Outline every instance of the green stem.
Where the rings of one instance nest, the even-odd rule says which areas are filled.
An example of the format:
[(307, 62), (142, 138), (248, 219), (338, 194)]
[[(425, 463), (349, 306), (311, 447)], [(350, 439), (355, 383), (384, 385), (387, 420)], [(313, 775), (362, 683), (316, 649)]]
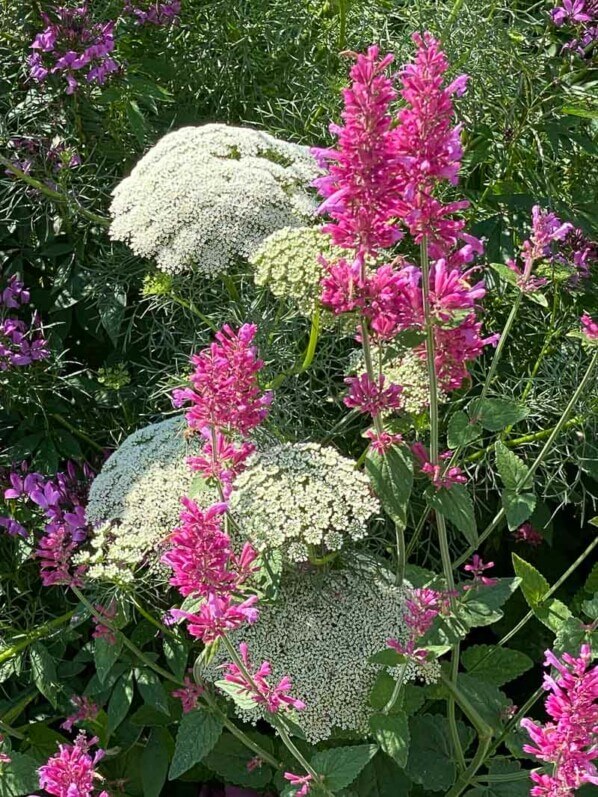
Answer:
[[(518, 482), (514, 492), (518, 492), (529, 481), (543, 461), (558, 436), (564, 427), (571, 412), (592, 376), (598, 361), (598, 348), (597, 348), (582, 379), (562, 415), (534, 462), (529, 467), (524, 475)], [(476, 545), (471, 547), (455, 563), (453, 567), (457, 568), (469, 558), (505, 518), (505, 511), (503, 507), (480, 535)]]
[(339, 45), (339, 50), (344, 50), (346, 43), (347, 14), (349, 0), (338, 0), (339, 8), (339, 37), (338, 41)]
[(314, 359), (320, 332), (320, 313), (321, 313), (319, 305), (316, 305), (312, 317), (310, 336), (301, 367), (301, 371), (307, 370), (311, 365)]
[(398, 699), (402, 688), (407, 667), (407, 664), (403, 664), (399, 666), (399, 671), (392, 695), (382, 710), (382, 714), (388, 714), (392, 710)]
[(170, 299), (191, 312), (199, 318), (214, 332), (218, 332), (218, 328), (216, 324), (198, 309), (193, 302), (184, 299), (171, 291), (168, 295)]
[(22, 740), (26, 738), (25, 735), (14, 729), (10, 726), (0, 720), (0, 729), (3, 733), (18, 739)]
[(519, 291), (503, 329), (492, 360), (481, 394), (481, 399), (486, 398), (488, 391), (495, 376), (498, 365), (510, 331), (512, 327), (522, 300), (523, 292)]
[[(71, 589), (80, 601), (96, 619), (100, 620), (103, 626), (107, 627), (122, 640), (124, 646), (128, 648), (143, 664), (170, 682), (178, 686), (185, 686), (184, 682), (171, 673), (158, 665), (148, 657), (117, 628), (94, 607), (78, 587), (71, 585)], [(220, 710), (215, 701), (207, 691), (201, 696), (206, 704), (219, 718), (227, 729), (263, 760), (276, 768), (283, 766), (265, 750), (255, 743)]]
[(59, 413), (51, 413), (50, 417), (57, 421), (74, 435), (84, 441), (98, 452), (103, 453), (104, 448), (100, 445), (84, 432), (83, 432), (75, 427)]
[[(548, 438), (553, 433), (555, 426), (551, 428), (537, 431), (511, 440), (504, 441), (504, 445), (509, 448), (517, 448), (524, 445)], [(483, 449), (476, 451), (464, 459), (465, 462), (474, 462), (484, 457), (486, 454), (494, 449), (493, 444)], [(587, 419), (581, 416), (576, 416), (565, 423), (562, 429), (562, 431), (582, 425)]]
[[(439, 461), (439, 427), (438, 390), (435, 358), (434, 320), (431, 313), (430, 294), (430, 273), (427, 236), (424, 235), (420, 247), (420, 258), (422, 277), (422, 301), (424, 312), (426, 339), (426, 357), (428, 373), (430, 408), (430, 460), (433, 465), (437, 465)], [(452, 609), (456, 609), (454, 596), (455, 586), (445, 518), (440, 512), (436, 512), (437, 529), (443, 569)], [(449, 697), (447, 714), (452, 745), (457, 761), (463, 769), (465, 765), (465, 759), (456, 721), (455, 700), (453, 694)], [(454, 645), (452, 652), (452, 669), (453, 675), (458, 669), (459, 647)]]
[(55, 190), (46, 185), (42, 182), (32, 177), (24, 172), (5, 157), (0, 155), (0, 164), (2, 165), (17, 178), (34, 188), (54, 201), (62, 204), (66, 204), (79, 214), (91, 221), (105, 227), (109, 227), (111, 222), (108, 218), (98, 215), (82, 206), (76, 198)]
[(75, 614), (75, 610), (72, 610), (52, 620), (26, 635), (21, 641), (0, 652), (0, 664), (2, 664), (24, 650), (30, 645), (36, 641), (51, 635), (56, 630), (67, 624), (72, 619)]

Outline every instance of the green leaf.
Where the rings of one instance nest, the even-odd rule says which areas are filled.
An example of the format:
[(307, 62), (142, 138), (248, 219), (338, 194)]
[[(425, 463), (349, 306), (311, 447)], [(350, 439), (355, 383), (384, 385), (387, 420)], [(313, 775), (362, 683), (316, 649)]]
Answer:
[(174, 780), (208, 755), (220, 737), (223, 725), (220, 719), (202, 709), (196, 709), (182, 716), (176, 739), (174, 755), (169, 774), (169, 780)]
[(405, 657), (397, 651), (391, 648), (387, 648), (376, 653), (369, 657), (369, 663), (378, 664), (388, 667), (395, 667), (405, 661)]
[(369, 696), (369, 703), (375, 710), (380, 711), (384, 708), (389, 701), (394, 691), (395, 683), (395, 679), (385, 670), (381, 670), (377, 676)]
[(400, 770), (394, 761), (380, 752), (367, 764), (353, 784), (354, 793), (360, 797), (406, 797), (409, 793), (410, 783), (404, 772)]
[(43, 694), (53, 707), (57, 706), (57, 697), (61, 689), (57, 676), (55, 663), (52, 657), (44, 645), (39, 642), (35, 642), (30, 649), (30, 659), (34, 683), (41, 694)]
[(520, 651), (493, 645), (475, 645), (463, 651), (461, 660), (466, 670), (479, 679), (496, 686), (501, 686), (519, 677), (533, 666), (533, 660), (528, 656)]
[(369, 451), (366, 461), (366, 467), (375, 489), (384, 509), (395, 523), (405, 526), (407, 517), (407, 508), (413, 484), (413, 464), (410, 454), (402, 447), (394, 447), (382, 455)]
[(370, 717), (369, 725), (372, 732), (381, 749), (397, 762), (403, 769), (407, 763), (410, 739), (407, 715), (402, 711), (392, 715), (375, 714)]
[(163, 642), (163, 647), (166, 660), (172, 672), (182, 681), (186, 669), (188, 657), (188, 647), (184, 641), (178, 638), (174, 638), (166, 635)]
[(333, 748), (316, 753), (310, 763), (317, 772), (324, 776), (326, 786), (333, 791), (345, 788), (351, 784), (376, 753), (378, 749), (376, 745), (363, 745)]
[(441, 514), (463, 534), (469, 544), (473, 546), (477, 545), (478, 537), (473, 502), (465, 484), (453, 484), (450, 489), (444, 488), (427, 491), (426, 497), (430, 505)]
[(174, 746), (170, 734), (164, 728), (153, 728), (143, 751), (141, 759), (141, 778), (144, 797), (160, 797), (167, 777), (170, 755)]
[(97, 303), (98, 311), (102, 325), (106, 331), (113, 345), (117, 345), (120, 331), (124, 317), (127, 301), (126, 293), (121, 289), (115, 287), (112, 291), (101, 294)]
[(470, 628), (490, 625), (498, 621), (503, 615), (499, 608), (508, 600), (520, 583), (519, 578), (500, 578), (495, 585), (484, 585), (468, 590), (458, 605), (457, 613), (459, 621)]
[(224, 680), (216, 681), (214, 685), (222, 692), (230, 696), (237, 706), (241, 709), (248, 710), (255, 709), (256, 704), (252, 697), (241, 685), (229, 682)]
[(122, 639), (119, 638), (115, 644), (110, 644), (105, 638), (96, 638), (94, 641), (94, 659), (97, 676), (101, 684), (105, 683), (107, 677), (111, 669), (118, 659), (122, 650)]
[[(225, 779), (227, 783), (258, 789), (265, 787), (270, 781), (272, 776), (272, 769), (265, 764), (249, 772), (247, 765), (256, 755), (240, 741), (230, 734), (225, 732), (220, 737), (214, 748), (205, 758), (205, 765)], [(271, 738), (253, 731), (246, 731), (248, 736), (268, 752), (273, 753), (273, 747)]]
[(153, 727), (158, 726), (168, 726), (172, 721), (171, 717), (166, 715), (162, 712), (157, 710), (146, 704), (144, 704), (130, 716), (130, 721), (133, 725)]
[(528, 490), (532, 488), (533, 484), (533, 478), (527, 477), (528, 471), (527, 465), (501, 442), (497, 441), (495, 444), (496, 460), (497, 468), (501, 479), (506, 489), (511, 491), (518, 492), (523, 489)]
[(140, 146), (144, 146), (147, 129), (147, 123), (143, 114), (140, 109), (138, 104), (133, 100), (129, 100), (126, 105), (126, 114), (132, 131), (137, 139)]
[(503, 506), (505, 510), (508, 528), (511, 532), (515, 530), (532, 516), (536, 505), (536, 496), (532, 493), (519, 493), (509, 490), (504, 490), (501, 496)]
[(476, 709), (485, 722), (499, 733), (504, 727), (505, 721), (505, 710), (511, 705), (508, 697), (497, 687), (469, 674), (459, 673), (457, 680), (457, 685), (460, 691)]
[(467, 445), (480, 437), (483, 428), (477, 423), (469, 419), (466, 413), (462, 411), (458, 411), (451, 416), (448, 424), (447, 433), (447, 441), (449, 449), (455, 449), (461, 446)]
[(489, 266), (503, 279), (507, 282), (512, 285), (517, 285), (517, 275), (504, 263), (490, 263)]
[(38, 763), (30, 756), (18, 753), (11, 753), (11, 762), (2, 766), (0, 777), (0, 797), (22, 797), (30, 794), (39, 788), (39, 780), (37, 772)]
[(588, 119), (592, 119), (594, 120), (598, 119), (598, 110), (581, 106), (571, 105), (563, 105), (560, 110), (562, 114), (572, 115)]
[(592, 620), (598, 620), (598, 593), (595, 593), (591, 600), (587, 600), (582, 603), (582, 610), (586, 616), (587, 616)]
[[(426, 714), (410, 718), (411, 743), (406, 771), (407, 775), (426, 790), (433, 791), (447, 791), (454, 784), (456, 777), (456, 770), (452, 752), (448, 722), (445, 716)], [(459, 736), (466, 749), (470, 740), (467, 727), (459, 721), (457, 725)]]
[(107, 731), (110, 736), (126, 717), (132, 703), (134, 691), (133, 676), (132, 672), (128, 672), (117, 681), (109, 701), (107, 711), (108, 717)]
[(584, 586), (584, 590), (591, 595), (598, 592), (598, 562), (596, 562), (591, 571), (586, 581)]
[(144, 669), (136, 672), (136, 679), (139, 691), (145, 703), (162, 712), (168, 716), (170, 713), (168, 698), (165, 689), (156, 673), (148, 669)]
[(502, 398), (475, 399), (468, 405), (468, 412), (472, 423), (479, 423), (486, 431), (496, 432), (519, 422), (529, 414), (528, 408), (516, 401)]
[(544, 597), (551, 587), (542, 574), (530, 564), (513, 552), (512, 557), (514, 570), (521, 579), (521, 588), (527, 602), (537, 619), (556, 633), (566, 621), (573, 617), (572, 613), (562, 602), (552, 598), (545, 601)]

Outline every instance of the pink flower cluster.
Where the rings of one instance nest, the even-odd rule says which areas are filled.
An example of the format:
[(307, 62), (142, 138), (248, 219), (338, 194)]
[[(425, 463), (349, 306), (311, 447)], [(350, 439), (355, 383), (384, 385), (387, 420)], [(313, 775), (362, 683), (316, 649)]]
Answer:
[(233, 662), (224, 665), (225, 671), (224, 680), (239, 687), (240, 692), (249, 696), (259, 705), (263, 705), (269, 713), (276, 713), (282, 709), (290, 709), (301, 710), (305, 708), (305, 704), (300, 700), (294, 698), (289, 694), (292, 688), (292, 682), (288, 676), (284, 676), (276, 686), (271, 686), (266, 679), (272, 675), (272, 669), (270, 663), (265, 660), (253, 673), (249, 657), (248, 648), (245, 643), (240, 643), (239, 650), (244, 667), (242, 669)]
[(181, 701), (183, 713), (188, 713), (195, 709), (197, 706), (199, 698), (205, 690), (202, 686), (193, 682), (189, 674), (184, 677), (184, 685), (171, 693), (173, 697), (177, 698)]
[(417, 647), (418, 642), (431, 628), (437, 616), (448, 612), (450, 597), (449, 593), (441, 592), (426, 587), (413, 589), (406, 603), (405, 621), (409, 630), (409, 639), (405, 644), (396, 639), (387, 639), (387, 645), (401, 654), (418, 659), (425, 659), (427, 655), (426, 649)]
[(592, 657), (590, 647), (583, 644), (578, 658), (564, 652), (560, 659), (551, 651), (545, 652), (545, 667), (555, 667), (555, 675), (544, 674), (544, 688), (549, 694), (545, 702), (545, 708), (551, 720), (543, 725), (525, 717), (520, 724), (529, 734), (533, 744), (524, 745), (524, 750), (549, 766), (546, 774), (535, 770), (530, 774), (534, 785), (530, 793), (534, 797), (573, 797), (575, 791), (585, 784), (598, 785), (598, 771), (594, 762), (598, 759), (598, 666), (591, 666)]
[(570, 50), (575, 52), (582, 57), (587, 57), (598, 40), (598, 3), (594, 0), (562, 0), (562, 5), (552, 9), (551, 16), (553, 23), (558, 27), (566, 25), (576, 28), (576, 36), (562, 47), (563, 51)]
[[(15, 153), (15, 158), (13, 165), (27, 174), (31, 173), (36, 166), (46, 166), (53, 172), (57, 172), (78, 167), (82, 163), (81, 158), (77, 151), (58, 138), (51, 141), (47, 138), (31, 138), (21, 136), (10, 138), (9, 145)], [(45, 180), (46, 184), (53, 188), (57, 185), (53, 181)], [(5, 173), (9, 176), (15, 175), (7, 168)]]
[[(10, 755), (0, 750), (0, 765), (10, 763), (12, 759)], [(2, 746), (4, 742), (4, 736), (0, 734), (0, 746)]]
[[(460, 468), (455, 466), (444, 467), (441, 463), (435, 465), (430, 461), (428, 452), (424, 445), (420, 443), (415, 443), (410, 447), (415, 456), (420, 468), (421, 472), (429, 478), (436, 490), (443, 488), (449, 489), (455, 484), (463, 484), (467, 482), (467, 478), (463, 474)], [(449, 459), (452, 455), (450, 451), (440, 454), (440, 461)]]
[[(73, 745), (67, 744), (60, 744), (58, 753), (48, 759), (47, 763), (39, 769), (39, 785), (47, 794), (56, 797), (94, 797), (97, 793), (96, 789), (98, 782), (102, 782), (102, 778), (95, 768), (104, 756), (104, 751), (99, 749), (93, 755), (89, 749), (98, 743), (98, 739), (94, 737), (88, 740), (84, 734), (80, 734)], [(110, 797), (107, 791), (102, 790), (97, 797)]]
[(120, 68), (111, 55), (115, 45), (114, 32), (115, 22), (96, 23), (92, 20), (87, 3), (74, 8), (59, 6), (54, 7), (50, 14), (42, 13), (42, 18), (46, 28), (36, 36), (31, 46), (33, 53), (28, 59), (31, 78), (37, 82), (42, 82), (52, 75), (62, 74), (67, 82), (66, 94), (72, 94), (79, 88), (79, 75), (83, 76), (88, 84), (103, 84), (110, 73), (115, 72)]
[(244, 462), (255, 448), (246, 441), (239, 445), (234, 440), (235, 435), (244, 436), (263, 421), (267, 414), (272, 398), (271, 392), (261, 390), (257, 376), (263, 365), (253, 344), (257, 329), (255, 325), (245, 324), (236, 332), (226, 325), (216, 335), (216, 340), (206, 349), (190, 358), (195, 367), (190, 379), (191, 387), (175, 390), (173, 394), (173, 406), (180, 407), (190, 403), (186, 416), (189, 427), (205, 439), (202, 455), (189, 459), (190, 466), (207, 477), (214, 478), (220, 483), (225, 497), (229, 494), (232, 480), (242, 467)]
[[(496, 335), (484, 339), (476, 315), (477, 304), (485, 294), (483, 282), (472, 283), (473, 268), (462, 269), (484, 250), (480, 241), (464, 232), (464, 221), (453, 216), (467, 206), (467, 202), (439, 203), (433, 192), (441, 179), (456, 184), (462, 154), (459, 125), (454, 125), (453, 95), (464, 93), (466, 82), (465, 75), (443, 87), (448, 62), (432, 35), (426, 34), (413, 36), (417, 49), (415, 61), (400, 72), (401, 95), (407, 104), (395, 117), (390, 107), (397, 96), (392, 79), (384, 74), (392, 58), (379, 58), (378, 48), (371, 47), (365, 55), (359, 55), (351, 72), (352, 86), (344, 92), (343, 126), (332, 125), (331, 129), (338, 139), (338, 148), (313, 151), (327, 174), (314, 182), (325, 200), (319, 209), (334, 220), (324, 227), (336, 244), (354, 251), (353, 258), (324, 263), (321, 302), (336, 314), (357, 312), (378, 344), (391, 340), (401, 331), (424, 329), (425, 321), (420, 270), (399, 257), (389, 264), (375, 264), (383, 251), (396, 243), (402, 235), (397, 225), (402, 222), (417, 244), (425, 240), (431, 261), (429, 290), (435, 337), (435, 362), (442, 390), (457, 390), (468, 375), (466, 363), (480, 356), (486, 344), (496, 344)], [(398, 407), (399, 386), (377, 384), (370, 375), (351, 378), (347, 404), (375, 416), (384, 410)], [(426, 345), (421, 343), (415, 351), (425, 360)]]
[(598, 322), (591, 318), (588, 313), (584, 312), (580, 319), (581, 323), (581, 329), (583, 334), (590, 342), (594, 342), (598, 341)]
[(514, 533), (515, 540), (518, 542), (523, 542), (533, 547), (536, 547), (540, 545), (544, 542), (544, 538), (540, 532), (534, 528), (530, 522), (526, 522), (519, 527)]
[(532, 228), (530, 238), (524, 241), (521, 254), (523, 262), (523, 269), (518, 266), (514, 260), (509, 260), (507, 265), (517, 276), (517, 283), (522, 290), (528, 292), (536, 291), (547, 283), (547, 279), (534, 277), (531, 273), (536, 262), (553, 258), (553, 247), (554, 242), (563, 241), (574, 228), (571, 223), (562, 223), (555, 214), (544, 210), (535, 205), (532, 210)]
[(35, 312), (29, 324), (12, 313), (5, 312), (18, 310), (30, 302), (30, 293), (17, 276), (13, 275), (8, 279), (8, 283), (0, 292), (0, 372), (15, 368), (27, 366), (48, 358), (50, 354), (48, 344), (43, 335), (39, 315)]
[(312, 780), (312, 776), (309, 774), (302, 776), (297, 775), (290, 772), (285, 772), (284, 777), (291, 785), (299, 787), (295, 793), (295, 797), (306, 797), (306, 795), (310, 793)]
[(74, 725), (83, 722), (96, 720), (99, 712), (99, 707), (86, 696), (79, 696), (75, 695), (71, 698), (71, 702), (76, 710), (73, 714), (69, 715), (60, 727), (68, 732), (72, 731)]
[[(95, 639), (103, 639), (110, 645), (116, 644), (117, 638), (114, 632), (110, 626), (103, 623), (95, 614), (92, 618), (94, 626), (94, 630), (91, 636)], [(97, 603), (94, 607), (97, 613), (110, 624), (117, 618), (118, 608), (115, 602), (112, 601), (107, 607)]]
[(480, 556), (477, 553), (473, 555), (471, 563), (466, 564), (463, 569), (467, 572), (471, 573), (473, 577), (473, 581), (464, 586), (464, 590), (472, 589), (478, 586), (492, 586), (498, 583), (497, 579), (485, 576), (484, 571), (494, 568), (494, 562), (484, 563)]
[(171, 23), (179, 16), (181, 9), (181, 0), (170, 0), (167, 2), (161, 2), (158, 0), (146, 0), (142, 3), (141, 0), (125, 0), (124, 11), (135, 17), (138, 24), (152, 24), (158, 26), (162, 26)]

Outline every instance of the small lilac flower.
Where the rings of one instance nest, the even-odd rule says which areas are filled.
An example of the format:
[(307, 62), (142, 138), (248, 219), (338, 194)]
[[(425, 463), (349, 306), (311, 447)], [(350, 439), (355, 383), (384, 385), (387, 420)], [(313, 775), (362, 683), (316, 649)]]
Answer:
[(76, 709), (74, 713), (68, 716), (64, 722), (59, 726), (68, 732), (71, 732), (74, 725), (82, 722), (95, 720), (99, 712), (99, 707), (86, 696), (79, 696), (75, 695), (71, 698), (71, 702)]
[(184, 679), (184, 686), (171, 692), (173, 697), (180, 699), (182, 706), (183, 713), (188, 713), (196, 708), (198, 703), (199, 698), (205, 690), (204, 687), (198, 684), (194, 683), (190, 675), (186, 675)]
[(310, 792), (312, 777), (310, 774), (303, 776), (296, 775), (290, 772), (285, 772), (284, 777), (291, 785), (300, 787), (295, 793), (295, 797), (304, 797)]

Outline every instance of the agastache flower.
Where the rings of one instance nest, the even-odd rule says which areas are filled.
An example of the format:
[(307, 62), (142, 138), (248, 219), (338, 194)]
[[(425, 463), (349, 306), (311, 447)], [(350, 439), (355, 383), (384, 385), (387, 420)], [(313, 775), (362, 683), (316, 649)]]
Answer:
[(258, 620), (259, 612), (255, 605), (258, 601), (257, 596), (253, 595), (241, 602), (234, 602), (233, 598), (228, 595), (220, 597), (211, 593), (201, 605), (197, 613), (192, 613), (177, 609), (170, 609), (171, 615), (177, 620), (182, 619), (187, 620), (189, 633), (193, 636), (202, 639), (207, 645), (223, 635), (240, 627), (246, 622), (252, 623)]
[(68, 716), (64, 722), (59, 726), (63, 729), (70, 732), (75, 724), (87, 721), (92, 721), (96, 719), (99, 712), (99, 707), (86, 696), (79, 696), (75, 695), (71, 697), (71, 702), (76, 709), (74, 713)]
[(170, 0), (167, 2), (160, 2), (160, 0), (146, 0), (143, 2), (140, 0), (136, 0), (139, 5), (134, 5), (132, 0), (125, 0), (124, 11), (135, 17), (138, 24), (152, 24), (158, 26), (162, 26), (170, 23), (176, 20), (181, 10), (181, 0)]
[(357, 251), (360, 263), (367, 256), (393, 245), (401, 237), (395, 221), (397, 201), (401, 188), (399, 163), (397, 159), (396, 133), (389, 107), (397, 95), (390, 78), (384, 73), (394, 58), (390, 54), (380, 59), (378, 46), (370, 46), (366, 54), (356, 55), (356, 61), (350, 72), (351, 86), (343, 91), (344, 109), (342, 115), (345, 126), (331, 125), (331, 132), (338, 137), (338, 149), (312, 149), (313, 154), (328, 174), (313, 181), (319, 192), (326, 200), (320, 207), (320, 213), (326, 212), (335, 221), (324, 226), (323, 231), (330, 234), (335, 245)]
[(272, 669), (269, 662), (264, 661), (255, 672), (251, 672), (252, 668), (246, 643), (240, 643), (239, 649), (245, 672), (233, 662), (224, 665), (225, 669), (224, 680), (239, 687), (240, 692), (247, 694), (251, 699), (259, 705), (263, 705), (269, 713), (275, 713), (282, 709), (287, 710), (292, 708), (296, 710), (301, 710), (306, 707), (303, 702), (294, 698), (289, 694), (292, 688), (292, 683), (289, 677), (285, 676), (274, 686), (269, 685), (267, 679), (272, 675)]
[[(456, 466), (450, 466), (446, 467), (441, 463), (435, 465), (430, 461), (427, 449), (420, 443), (415, 443), (410, 447), (418, 462), (421, 472), (429, 478), (436, 490), (443, 488), (449, 489), (455, 484), (463, 484), (467, 482), (467, 478), (463, 474), (460, 468)], [(440, 455), (440, 460), (445, 460), (451, 457), (451, 452), (445, 452)]]
[(534, 292), (548, 283), (547, 279), (533, 276), (532, 271), (535, 264), (540, 261), (552, 258), (554, 254), (552, 245), (556, 242), (563, 241), (573, 229), (573, 225), (569, 223), (562, 223), (556, 215), (537, 206), (532, 207), (532, 228), (530, 238), (523, 242), (521, 254), (524, 265), (522, 270), (514, 260), (508, 260), (507, 265), (517, 276), (517, 283), (521, 290), (527, 292)]
[(527, 522), (519, 527), (514, 533), (515, 540), (518, 542), (524, 542), (531, 546), (536, 547), (542, 544), (544, 541), (542, 534), (533, 527), (531, 523)]
[[(47, 763), (39, 768), (39, 786), (48, 794), (57, 797), (94, 797), (96, 785), (102, 778), (95, 768), (104, 756), (104, 751), (99, 749), (92, 755), (89, 748), (98, 743), (97, 736), (88, 740), (84, 734), (80, 734), (73, 745), (67, 744), (60, 744), (58, 753), (48, 759)], [(110, 797), (106, 791), (102, 791), (97, 797)]]
[(584, 312), (580, 319), (581, 325), (581, 330), (583, 334), (590, 342), (594, 342), (598, 341), (598, 323), (591, 318), (588, 313)]
[(579, 658), (566, 653), (559, 658), (551, 651), (545, 651), (545, 666), (555, 668), (555, 675), (544, 674), (544, 688), (549, 694), (545, 702), (545, 708), (551, 720), (543, 725), (525, 717), (520, 724), (529, 734), (533, 744), (524, 745), (523, 750), (548, 765), (548, 773), (532, 771), (530, 777), (535, 784), (530, 793), (533, 797), (572, 797), (576, 789), (588, 783), (598, 785), (598, 772), (594, 763), (598, 756), (596, 733), (598, 726), (598, 666), (591, 667), (592, 657), (590, 647), (585, 644), (581, 646)]
[(195, 683), (189, 675), (184, 676), (184, 686), (171, 692), (172, 696), (179, 699), (182, 705), (182, 709), (184, 714), (188, 713), (196, 708), (198, 704), (199, 698), (205, 690), (203, 686)]
[[(5, 753), (0, 750), (0, 765), (10, 763), (12, 759), (11, 758), (9, 754)], [(0, 747), (4, 742), (4, 736), (0, 734)]]
[(349, 392), (343, 400), (346, 406), (357, 409), (363, 413), (375, 416), (382, 412), (387, 410), (400, 408), (402, 403), (401, 399), (402, 387), (391, 383), (386, 386), (384, 376), (380, 375), (375, 383), (372, 379), (365, 373), (358, 377), (347, 377), (344, 381), (349, 387)]
[(295, 797), (306, 797), (310, 792), (312, 777), (310, 774), (303, 776), (296, 775), (290, 772), (285, 772), (284, 777), (292, 786), (300, 787), (295, 793)]
[[(117, 638), (113, 630), (107, 625), (103, 624), (101, 619), (94, 615), (92, 619), (95, 627), (91, 637), (98, 639), (103, 639), (110, 645), (116, 644)], [(97, 613), (110, 623), (116, 618), (118, 609), (116, 604), (113, 600), (107, 607), (97, 603), (94, 607)]]
[(473, 575), (473, 582), (464, 587), (465, 590), (471, 589), (479, 585), (487, 586), (491, 586), (498, 583), (497, 579), (484, 576), (484, 571), (494, 568), (494, 562), (484, 563), (480, 556), (477, 553), (473, 555), (471, 563), (466, 564), (463, 569)]
[(87, 566), (81, 565), (72, 570), (71, 569), (73, 555), (79, 546), (73, 541), (72, 534), (63, 526), (59, 525), (43, 536), (40, 540), (34, 555), (40, 562), (40, 577), (44, 586), (64, 585), (82, 587), (82, 578)]
[(393, 638), (387, 640), (387, 645), (401, 654), (419, 660), (425, 660), (428, 654), (427, 649), (416, 646), (418, 642), (431, 628), (437, 616), (448, 612), (450, 593), (443, 593), (426, 587), (412, 589), (405, 605), (406, 609), (404, 619), (409, 631), (409, 637), (405, 643)]
[(207, 479), (215, 479), (222, 487), (224, 498), (228, 498), (232, 489), (232, 483), (234, 479), (244, 468), (245, 463), (248, 458), (255, 450), (255, 444), (245, 441), (237, 445), (218, 430), (211, 431), (207, 426), (200, 433), (205, 440), (201, 455), (187, 457), (187, 463), (191, 469), (199, 472)]
[(382, 455), (389, 451), (394, 446), (400, 445), (403, 441), (403, 437), (399, 434), (394, 434), (386, 431), (378, 432), (376, 429), (372, 428), (366, 431), (363, 436), (370, 440), (370, 446), (373, 451)]

